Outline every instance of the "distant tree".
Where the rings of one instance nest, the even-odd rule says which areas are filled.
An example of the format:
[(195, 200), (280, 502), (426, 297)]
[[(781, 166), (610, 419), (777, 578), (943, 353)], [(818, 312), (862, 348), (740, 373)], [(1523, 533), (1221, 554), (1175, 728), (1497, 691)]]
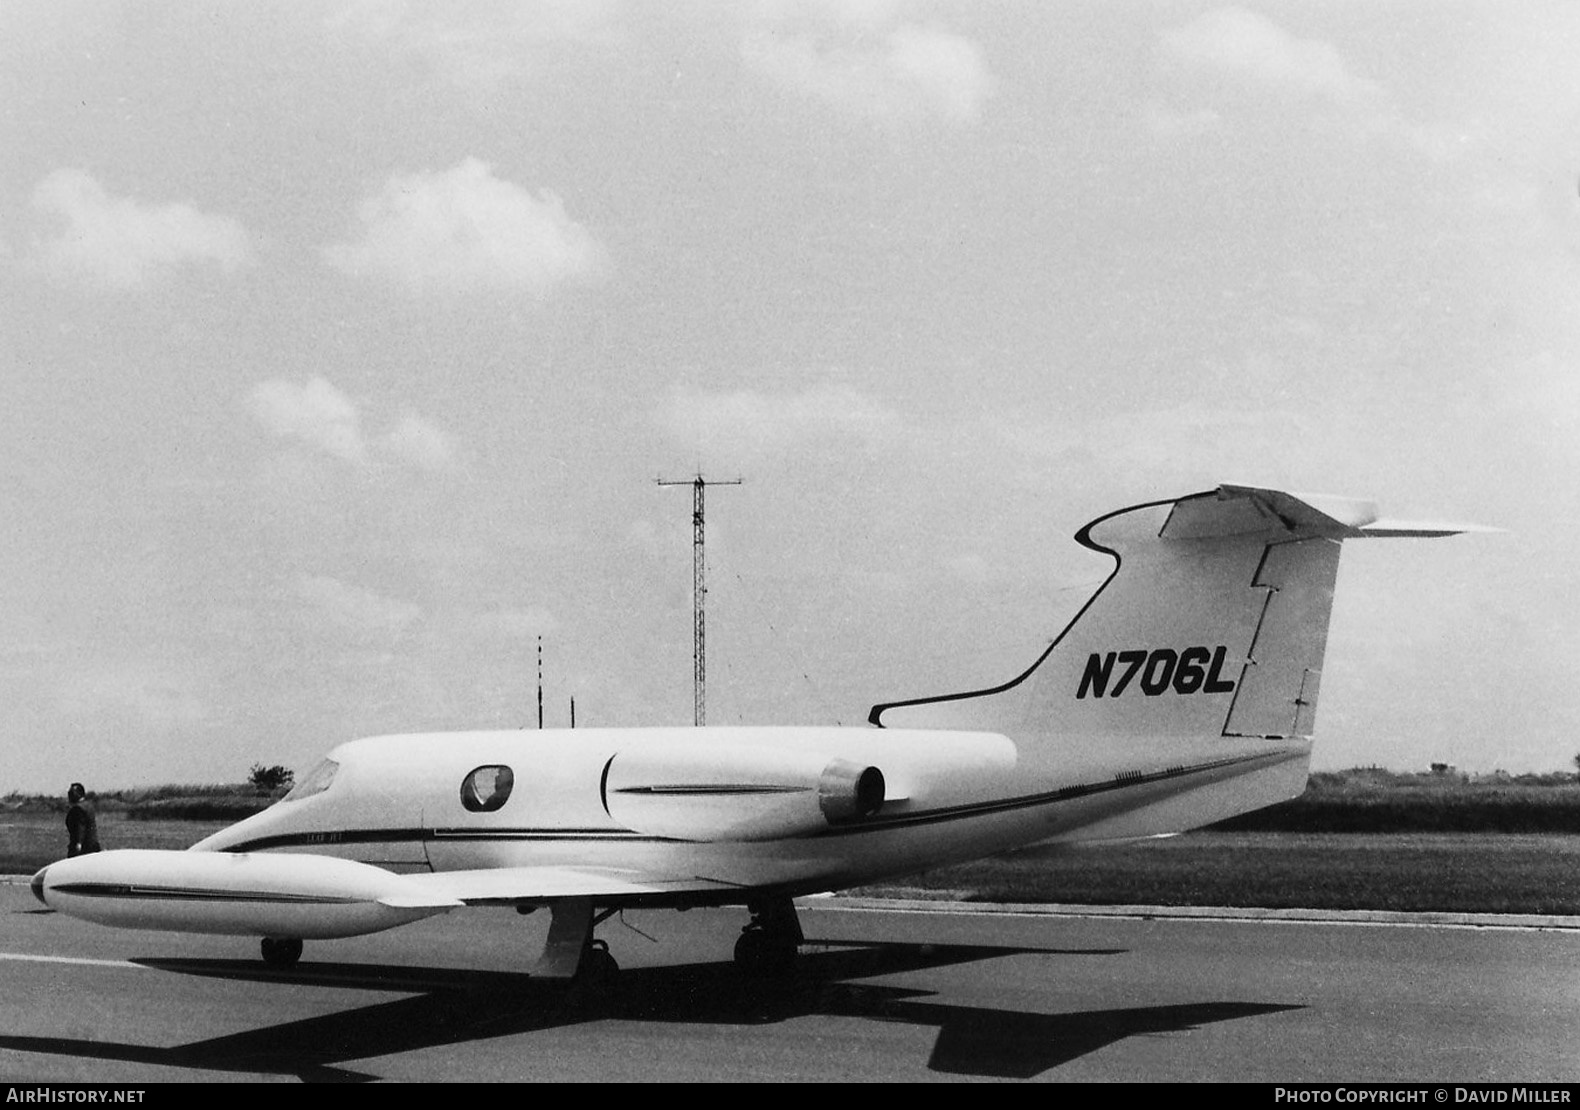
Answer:
[(266, 767), (261, 764), (254, 764), (250, 771), (248, 782), (255, 788), (259, 795), (268, 795), (282, 789), (287, 789), (294, 783), (294, 771), (280, 765)]
[(1580, 753), (1578, 753), (1574, 756), (1573, 761), (1576, 766), (1576, 776), (1577, 780), (1580, 780)]

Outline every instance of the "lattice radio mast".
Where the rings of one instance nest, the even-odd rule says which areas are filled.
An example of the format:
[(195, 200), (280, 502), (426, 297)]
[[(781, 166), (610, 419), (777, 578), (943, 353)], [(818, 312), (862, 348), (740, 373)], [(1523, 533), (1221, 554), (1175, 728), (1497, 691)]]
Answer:
[(742, 480), (708, 481), (699, 472), (693, 480), (656, 480), (659, 486), (692, 485), (694, 492), (693, 527), (694, 567), (694, 724), (698, 727), (705, 726), (705, 624), (706, 572), (704, 548), (704, 491), (707, 486), (742, 484)]

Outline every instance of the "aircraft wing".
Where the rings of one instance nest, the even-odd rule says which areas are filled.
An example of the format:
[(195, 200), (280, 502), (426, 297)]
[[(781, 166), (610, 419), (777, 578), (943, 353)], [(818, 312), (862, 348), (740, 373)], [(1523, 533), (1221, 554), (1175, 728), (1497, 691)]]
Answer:
[(734, 884), (692, 876), (666, 876), (634, 870), (551, 866), (524, 866), (401, 875), (403, 891), (380, 900), (389, 905), (430, 905), (448, 899), (470, 905), (541, 904), (569, 898), (620, 900), (693, 893), (713, 893), (737, 889)]

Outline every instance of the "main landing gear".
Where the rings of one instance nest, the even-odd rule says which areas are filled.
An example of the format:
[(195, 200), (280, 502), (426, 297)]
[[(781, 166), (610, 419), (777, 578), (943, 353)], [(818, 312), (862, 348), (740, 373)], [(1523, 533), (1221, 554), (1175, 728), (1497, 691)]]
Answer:
[(594, 938), (589, 940), (571, 982), (574, 987), (591, 996), (598, 996), (611, 989), (619, 973), (619, 965), (610, 952), (607, 943), (603, 940)]
[[(612, 987), (620, 969), (606, 942), (593, 936), (594, 927), (618, 911), (606, 909), (596, 913), (589, 899), (575, 898), (553, 901), (550, 926), (544, 949), (532, 972), (535, 977), (566, 982), (578, 997), (592, 997)], [(770, 977), (787, 973), (793, 966), (804, 938), (793, 901), (788, 897), (766, 897), (746, 903), (751, 917), (733, 948), (736, 966), (747, 975)]]
[(597, 987), (612, 982), (619, 969), (605, 942), (593, 936), (594, 927), (616, 911), (608, 910), (596, 914), (589, 898), (572, 898), (553, 902), (550, 927), (543, 951), (533, 971), (536, 977), (565, 981), (580, 986)]
[(303, 951), (303, 940), (299, 938), (276, 938), (264, 937), (261, 942), (261, 952), (264, 962), (271, 967), (284, 968), (292, 966), (300, 959)]
[[(533, 973), (537, 976), (569, 982), (583, 995), (595, 995), (609, 989), (617, 977), (620, 969), (606, 942), (593, 936), (594, 927), (617, 911), (606, 910), (596, 914), (589, 899), (561, 899), (553, 904), (551, 925), (545, 947)], [(745, 974), (774, 977), (790, 971), (804, 938), (792, 900), (786, 896), (754, 900), (746, 904), (751, 917), (734, 946), (734, 962)], [(304, 948), (302, 938), (266, 937), (260, 942), (263, 961), (272, 968), (289, 968), (299, 961)]]
[(770, 976), (785, 974), (793, 966), (800, 945), (804, 939), (793, 902), (787, 897), (754, 900), (746, 906), (753, 917), (734, 946), (734, 958), (738, 967), (748, 974)]

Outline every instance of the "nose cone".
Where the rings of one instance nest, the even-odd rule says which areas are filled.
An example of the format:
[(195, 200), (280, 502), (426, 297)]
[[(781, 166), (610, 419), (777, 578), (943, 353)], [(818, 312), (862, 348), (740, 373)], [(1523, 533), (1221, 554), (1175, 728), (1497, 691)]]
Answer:
[(44, 894), (45, 877), (48, 870), (48, 866), (39, 870), (33, 877), (31, 881), (31, 888), (34, 895), (41, 903), (47, 904)]

